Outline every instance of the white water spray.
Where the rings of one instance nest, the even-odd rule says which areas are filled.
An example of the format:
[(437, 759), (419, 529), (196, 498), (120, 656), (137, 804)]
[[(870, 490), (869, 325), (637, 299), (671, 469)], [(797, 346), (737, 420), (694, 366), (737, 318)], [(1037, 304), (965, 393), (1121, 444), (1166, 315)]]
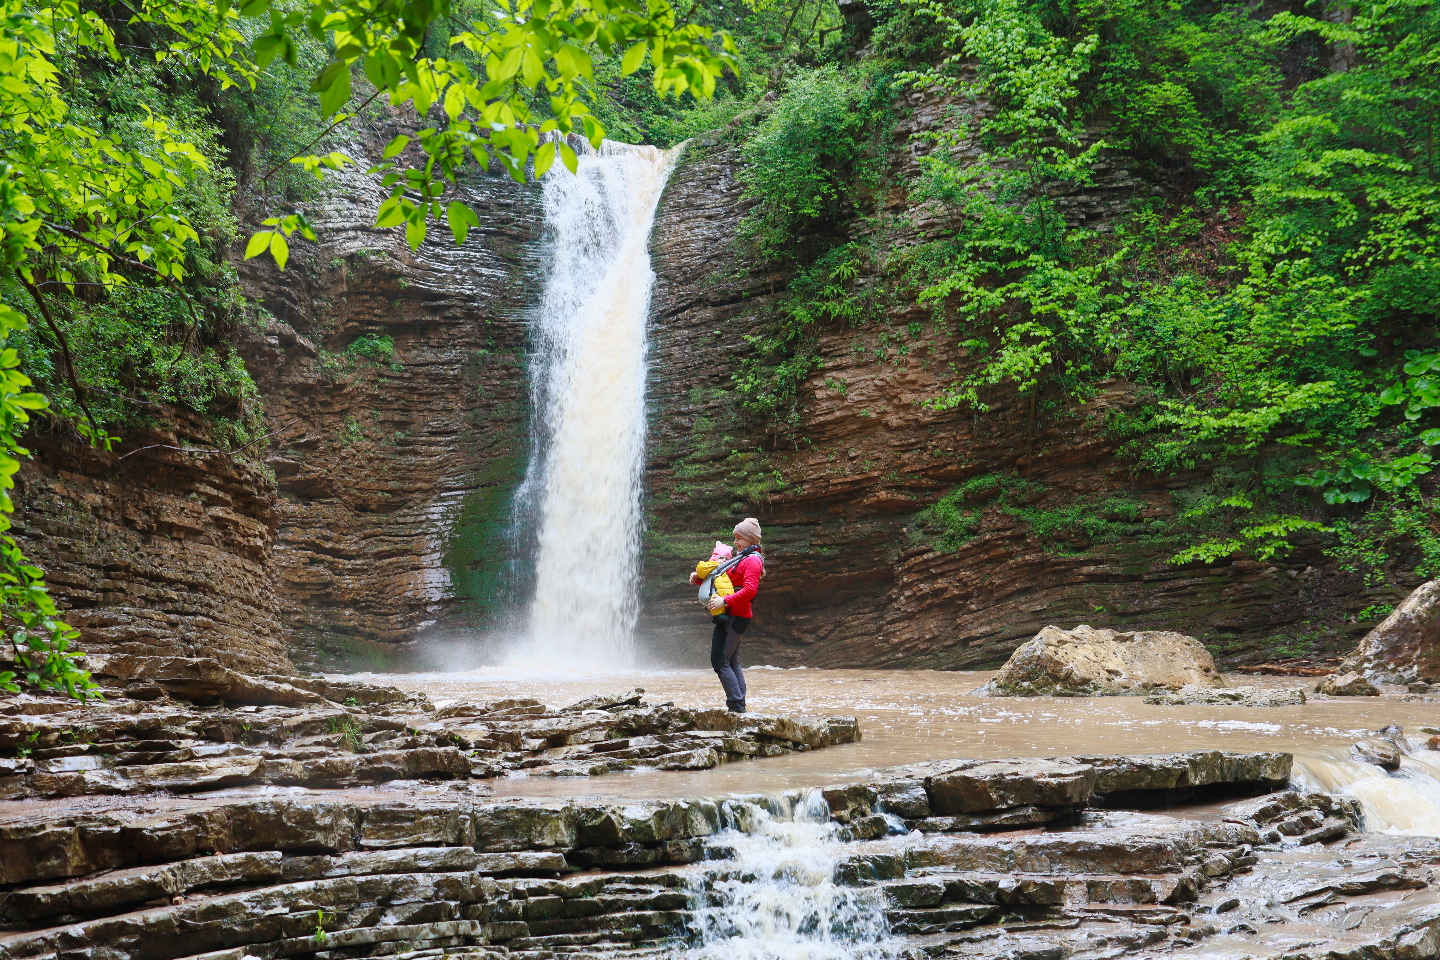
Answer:
[(646, 329), (653, 276), (647, 251), (655, 209), (673, 161), (673, 151), (606, 143), (599, 156), (582, 156), (575, 176), (558, 164), (543, 182), (545, 219), (553, 240), (553, 263), (537, 317), (536, 392), (539, 444), (522, 496), (539, 503), (536, 590), (530, 613), (528, 642), (514, 664), (550, 671), (628, 666), (633, 658), (633, 634), (639, 604), (630, 579), (638, 566), (642, 518), (640, 497), (645, 431)]
[(692, 890), (696, 946), (682, 955), (688, 960), (889, 960), (897, 955), (902, 943), (891, 935), (886, 918), (886, 894), (877, 888), (843, 886), (834, 882), (837, 865), (849, 853), (839, 826), (831, 821), (829, 808), (818, 789), (801, 794), (767, 799), (766, 806), (729, 800), (722, 809), (731, 826), (714, 841), (732, 850), (733, 858), (698, 880)]

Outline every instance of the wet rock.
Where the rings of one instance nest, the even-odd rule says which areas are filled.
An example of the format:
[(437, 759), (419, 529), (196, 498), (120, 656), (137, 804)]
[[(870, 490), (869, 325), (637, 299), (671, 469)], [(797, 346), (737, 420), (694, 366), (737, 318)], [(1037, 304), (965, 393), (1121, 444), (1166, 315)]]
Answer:
[(1385, 683), (1440, 682), (1440, 581), (1430, 581), (1417, 588), (1382, 622), (1363, 638), (1357, 648), (1343, 663), (1341, 671), (1359, 673), (1374, 682)]
[(1225, 815), (1253, 822), (1260, 829), (1262, 840), (1267, 843), (1304, 845), (1331, 842), (1360, 832), (1363, 820), (1361, 806), (1358, 800), (1321, 793), (1302, 794), (1296, 791), (1285, 791), (1241, 803), (1227, 805), (1224, 809)]
[(298, 705), (329, 703), (324, 696), (289, 684), (243, 675), (209, 658), (155, 657), (118, 654), (110, 656), (92, 656), (88, 660), (92, 674), (131, 681), (149, 681), (161, 687), (167, 692), (199, 704), (221, 703)]
[(564, 708), (561, 712), (583, 712), (589, 710), (597, 710), (608, 711), (617, 707), (632, 706), (638, 706), (641, 702), (644, 692), (643, 688), (635, 688), (627, 693), (618, 695), (599, 695), (583, 699)]
[(1355, 671), (1330, 675), (1316, 685), (1315, 692), (1332, 696), (1378, 696), (1380, 692), (1368, 679)]
[(1178, 690), (1187, 686), (1211, 688), (1224, 686), (1208, 650), (1196, 639), (1172, 632), (1146, 632), (1124, 633), (1082, 625), (1068, 631), (1050, 625), (1030, 641), (1017, 649), (997, 675), (976, 693), (994, 696), (1097, 696), (1144, 695), (1159, 690)]
[(1055, 810), (1057, 816), (1089, 800), (1095, 788), (1095, 769), (1087, 764), (1050, 761), (1000, 761), (982, 764), (929, 779), (925, 784), (932, 816), (951, 816), (992, 812), (1021, 807), (1043, 807)]
[(1110, 757), (1084, 757), (1075, 759), (1095, 767), (1095, 793), (1104, 797), (1109, 805), (1157, 805), (1195, 797), (1267, 792), (1281, 788), (1288, 782), (1293, 762), (1292, 754), (1276, 752), (1253, 752), (1196, 751), (1187, 753)]
[(1267, 690), (1251, 686), (1218, 689), (1189, 685), (1175, 692), (1152, 694), (1145, 698), (1145, 703), (1161, 705), (1229, 705), (1263, 707), (1302, 705), (1307, 701), (1304, 690), (1291, 690), (1285, 691)]
[(1351, 749), (1353, 754), (1360, 759), (1389, 771), (1394, 771), (1400, 769), (1403, 753), (1391, 740), (1379, 737), (1368, 737), (1353, 744)]
[(31, 751), (34, 756), (0, 765), (0, 798), (138, 794), (158, 790), (181, 793), (248, 786), (339, 788), (395, 782), (485, 779), (520, 770), (543, 776), (596, 776), (641, 765), (672, 770), (701, 770), (728, 763), (857, 741), (861, 733), (853, 717), (734, 716), (722, 711), (696, 713), (667, 704), (645, 705), (637, 692), (599, 698), (608, 708), (557, 712), (529, 698), (431, 703), (423, 696), (351, 681), (296, 679), (344, 701), (336, 705), (312, 690), (245, 676), (211, 661), (177, 658), (110, 657), (108, 669), (170, 685), (170, 699), (154, 707), (121, 700), (70, 706), (64, 714), (44, 711), (0, 714), (0, 747)]

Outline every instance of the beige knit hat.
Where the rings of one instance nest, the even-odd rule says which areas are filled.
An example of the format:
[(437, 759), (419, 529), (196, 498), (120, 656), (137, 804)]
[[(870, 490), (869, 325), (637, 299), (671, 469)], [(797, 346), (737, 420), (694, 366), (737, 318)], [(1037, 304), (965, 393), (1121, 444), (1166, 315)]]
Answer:
[(734, 527), (733, 533), (754, 543), (760, 543), (762, 537), (761, 528), (756, 518), (746, 518)]

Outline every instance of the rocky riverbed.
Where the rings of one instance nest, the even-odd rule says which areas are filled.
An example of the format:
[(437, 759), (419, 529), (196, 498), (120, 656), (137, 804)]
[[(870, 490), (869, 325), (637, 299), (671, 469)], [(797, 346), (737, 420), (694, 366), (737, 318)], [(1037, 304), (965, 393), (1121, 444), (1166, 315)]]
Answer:
[[(1242, 942), (1249, 956), (1425, 957), (1440, 948), (1440, 905), (1431, 878), (1440, 850), (1436, 840), (1360, 835), (1358, 805), (1321, 794), (1275, 792), (1291, 775), (1288, 754), (1197, 753), (1146, 757), (938, 763), (898, 768), (831, 789), (768, 796), (640, 802), (495, 799), (442, 790), (360, 796), (290, 795), (116, 798), (9, 803), (0, 814), (0, 881), (6, 885), (2, 958), (100, 957), (130, 960), (464, 956), (534, 958), (566, 956), (1109, 957), (1193, 950), (1200, 956)], [(1185, 799), (1259, 793), (1260, 797), (1187, 817), (1129, 811)]]
[(531, 776), (584, 777), (631, 769), (702, 770), (732, 761), (807, 751), (861, 739), (854, 717), (746, 716), (646, 702), (640, 689), (613, 696), (597, 695), (557, 708), (526, 697), (431, 699), (424, 694), (376, 684), (302, 676), (251, 677), (206, 659), (118, 656), (91, 659), (108, 700), (81, 705), (62, 696), (9, 698), (0, 707), (0, 798), (199, 792), (253, 786), (335, 788), (391, 783), (485, 780), (520, 770)]
[[(677, 960), (908, 960), (948, 956), (1040, 960), (1161, 956), (1406, 960), (1440, 956), (1440, 839), (1384, 834), (1383, 796), (1421, 787), (1425, 743), (1387, 726), (1365, 738), (1376, 759), (1357, 754), (1328, 781), (1283, 749), (1077, 750), (1067, 755), (943, 759), (932, 736), (924, 761), (860, 770), (873, 745), (856, 741), (875, 710), (883, 675), (843, 677), (812, 671), (756, 676), (757, 701), (817, 709), (739, 716), (697, 709), (677, 675), (644, 678), (667, 702), (639, 690), (572, 700), (559, 695), (599, 684), (422, 677), (403, 685), (322, 676), (247, 676), (198, 659), (115, 657), (94, 662), (108, 701), (80, 708), (60, 698), (13, 697), (0, 704), (6, 799), (0, 801), (0, 960), (279, 960), (283, 958), (673, 958)], [(1046, 728), (1045, 710), (1071, 709), (1095, 727), (1121, 708), (1137, 717), (1213, 716), (1194, 723), (1194, 733), (1225, 742), (1224, 718), (1304, 711), (1407, 714), (1430, 709), (1428, 698), (1388, 691), (1375, 698), (1314, 698), (1258, 711), (1237, 702), (1146, 703), (1144, 698), (977, 698), (975, 676), (935, 675), (956, 694), (947, 700), (925, 675), (889, 675), (939, 711), (973, 699), (997, 715), (963, 714), (972, 727), (1009, 715)], [(714, 791), (733, 770), (804, 769), (812, 755), (831, 771), (760, 794)], [(1377, 790), (1353, 797), (1356, 770), (1369, 771)], [(1186, 726), (1148, 727), (1157, 747)], [(644, 796), (668, 782), (671, 796)], [(948, 739), (954, 753), (974, 745)]]

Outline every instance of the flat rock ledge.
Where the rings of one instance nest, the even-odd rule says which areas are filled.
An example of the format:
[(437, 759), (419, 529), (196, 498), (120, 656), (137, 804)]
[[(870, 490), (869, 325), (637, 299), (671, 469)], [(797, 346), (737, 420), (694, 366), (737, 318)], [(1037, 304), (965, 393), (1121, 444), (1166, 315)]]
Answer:
[[(1197, 947), (1196, 955), (1407, 960), (1440, 954), (1440, 904), (1429, 872), (1440, 860), (1440, 841), (1355, 835), (1360, 811), (1353, 801), (1283, 790), (1224, 808), (1208, 820), (1085, 808), (1099, 790), (1160, 798), (1186, 786), (1247, 791), (1288, 774), (1289, 755), (1202, 752), (1148, 757), (1059, 758), (1041, 761), (948, 761), (886, 771), (872, 780), (815, 793), (666, 801), (531, 801), (461, 796), (391, 802), (372, 798), (104, 798), (0, 804), (0, 960), (219, 960), (365, 957), (548, 960), (558, 957), (675, 957), (700, 940), (698, 911), (719, 903), (756, 868), (737, 858), (737, 838), (759, 821), (829, 808), (837, 843), (833, 881), (867, 891), (907, 960), (945, 956), (1046, 960), (1173, 954)], [(1021, 828), (965, 818), (997, 817), (1026, 808), (1067, 809), (1065, 829)]]
[(401, 781), (471, 781), (513, 774), (585, 777), (632, 769), (701, 770), (729, 762), (812, 750), (861, 740), (855, 718), (735, 715), (722, 710), (687, 710), (668, 703), (645, 703), (642, 690), (592, 698), (558, 709), (527, 698), (431, 701), (424, 695), (383, 686), (317, 677), (246, 677), (207, 659), (128, 657), (94, 658), (108, 699), (83, 705), (62, 697), (15, 697), (0, 701), (0, 757), (0, 799), (199, 792), (255, 786), (341, 788)]

